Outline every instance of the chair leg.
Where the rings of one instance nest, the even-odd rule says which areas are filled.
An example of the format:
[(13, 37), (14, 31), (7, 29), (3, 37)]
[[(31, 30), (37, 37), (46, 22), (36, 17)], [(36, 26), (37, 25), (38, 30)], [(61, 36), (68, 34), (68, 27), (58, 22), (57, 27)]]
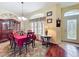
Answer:
[(35, 46), (35, 39), (34, 41), (34, 48)]
[(16, 47), (16, 43), (12, 44), (15, 46), (13, 46), (14, 52), (14, 56), (16, 56), (16, 52), (15, 51)]
[(46, 47), (48, 47), (48, 41), (46, 44)]
[(35, 40), (33, 40), (32, 42), (32, 46), (34, 49), (35, 45)]
[(12, 49), (12, 45), (13, 47), (12, 42), (10, 39), (10, 47), (11, 45), (10, 49)]
[(10, 47), (11, 45), (10, 49), (12, 49), (12, 43), (10, 39)]
[(46, 47), (50, 46), (49, 45), (49, 39), (47, 37), (47, 46)]
[(10, 42), (10, 47), (11, 45), (10, 49), (15, 48), (13, 47), (14, 43), (11, 39)]
[(26, 54), (27, 52), (27, 43), (26, 45)]
[(19, 55), (21, 55), (21, 48), (19, 48)]

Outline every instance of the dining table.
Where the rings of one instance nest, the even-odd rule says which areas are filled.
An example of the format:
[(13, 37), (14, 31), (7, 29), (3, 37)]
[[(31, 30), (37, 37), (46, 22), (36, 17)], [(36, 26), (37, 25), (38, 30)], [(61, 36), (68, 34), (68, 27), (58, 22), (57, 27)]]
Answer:
[(24, 44), (26, 48), (26, 52), (27, 50), (27, 46), (28, 44), (32, 44), (33, 49), (35, 45), (36, 34), (35, 36), (34, 32), (31, 32), (29, 35), (28, 33), (20, 34), (18, 32), (14, 31), (12, 32), (11, 33), (11, 38), (12, 36), (11, 40), (13, 43), (12, 42), (13, 45), (11, 46), (14, 46), (14, 56), (15, 54), (16, 45), (19, 49), (19, 54), (21, 54), (21, 50), (23, 47)]
[(15, 41), (20, 49), (23, 45), (25, 41), (26, 43), (26, 41), (31, 39), (35, 40), (36, 39), (36, 35), (34, 33), (28, 34), (18, 35), (20, 34), (16, 33), (14, 35)]
[(21, 48), (26, 40), (27, 40), (27, 35), (25, 34), (23, 35), (14, 35), (15, 41), (17, 44), (19, 48)]

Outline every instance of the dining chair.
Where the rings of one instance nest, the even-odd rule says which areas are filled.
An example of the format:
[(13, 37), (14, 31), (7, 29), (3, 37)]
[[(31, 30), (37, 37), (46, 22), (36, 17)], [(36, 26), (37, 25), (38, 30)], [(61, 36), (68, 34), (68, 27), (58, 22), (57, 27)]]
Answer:
[(14, 50), (14, 57), (15, 55), (16, 44), (15, 39), (12, 33), (9, 33), (9, 37), (11, 48), (12, 49)]
[(50, 43), (47, 39), (49, 38), (50, 40), (50, 37), (47, 37), (41, 36), (42, 41), (42, 45), (45, 45), (47, 48)]
[(11, 48), (13, 48), (14, 41), (13, 34), (11, 33), (9, 33), (9, 37)]
[(33, 42), (33, 40), (31, 36), (30, 35), (30, 34), (27, 35), (26, 44), (29, 44)]
[(41, 36), (42, 41), (42, 45), (45, 45), (45, 41), (43, 36)]
[(33, 36), (33, 33), (27, 33), (26, 45), (26, 51), (27, 53), (27, 49), (30, 43), (31, 45), (32, 43), (32, 48), (36, 47), (35, 46), (35, 36)]
[(14, 57), (16, 54), (16, 52), (17, 46), (19, 49), (19, 55), (21, 55), (21, 48), (19, 48), (19, 45), (18, 47), (17, 42), (14, 40), (16, 40), (12, 32), (11, 34), (10, 32), (9, 37), (11, 48), (12, 49), (14, 50)]

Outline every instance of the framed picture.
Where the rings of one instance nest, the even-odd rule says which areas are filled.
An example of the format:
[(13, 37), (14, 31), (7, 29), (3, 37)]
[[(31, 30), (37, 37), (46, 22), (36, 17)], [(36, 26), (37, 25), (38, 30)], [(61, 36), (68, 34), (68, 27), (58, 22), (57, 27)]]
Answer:
[(48, 11), (50, 12), (47, 12), (47, 16), (52, 16), (52, 11)]
[(47, 23), (52, 23), (52, 18), (48, 18), (50, 19), (47, 19)]
[(56, 21), (56, 27), (60, 27), (61, 25), (61, 20), (58, 18)]

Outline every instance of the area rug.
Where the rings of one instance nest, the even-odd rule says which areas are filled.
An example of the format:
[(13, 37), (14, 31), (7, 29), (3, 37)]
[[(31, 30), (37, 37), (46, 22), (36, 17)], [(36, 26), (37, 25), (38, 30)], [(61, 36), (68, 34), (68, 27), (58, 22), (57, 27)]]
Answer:
[(47, 53), (48, 48), (47, 48), (44, 46), (42, 46), (41, 42), (37, 41), (35, 43), (35, 48), (31, 48), (33, 47), (30, 45), (28, 47), (27, 52), (26, 54), (26, 49), (24, 48), (23, 47), (22, 52), (20, 56), (19, 53), (18, 49), (16, 49), (16, 55), (14, 55), (14, 53), (13, 49), (10, 49), (10, 44), (7, 44), (2, 51), (2, 54), (0, 54), (0, 57), (45, 57), (46, 51)]

